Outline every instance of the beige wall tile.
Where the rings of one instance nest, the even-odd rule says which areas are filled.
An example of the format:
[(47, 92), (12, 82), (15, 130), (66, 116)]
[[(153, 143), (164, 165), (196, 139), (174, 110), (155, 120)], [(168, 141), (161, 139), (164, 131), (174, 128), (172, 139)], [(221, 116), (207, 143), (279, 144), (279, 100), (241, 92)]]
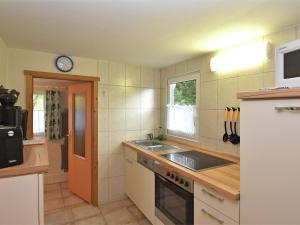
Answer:
[(217, 150), (225, 152), (231, 154), (235, 155), (239, 155), (239, 145), (234, 145), (229, 142), (224, 143), (222, 139), (219, 139), (218, 142)]
[(270, 58), (266, 59), (263, 63), (263, 71), (264, 73), (268, 72), (275, 71), (275, 60), (273, 56), (272, 58)]
[(99, 112), (98, 119), (99, 117), (99, 126), (98, 126), (100, 131), (107, 131), (109, 128), (109, 116), (108, 109), (101, 109)]
[(109, 169), (108, 174), (109, 172), (109, 177), (114, 177), (121, 176), (125, 175), (125, 160), (124, 155), (118, 154), (111, 154), (109, 160)]
[(256, 74), (258, 75), (243, 76), (239, 77), (238, 80), (238, 91), (253, 91), (258, 90), (258, 89), (263, 87), (263, 74)]
[(300, 25), (298, 25), (296, 29), (297, 29), (297, 32), (296, 39), (300, 39)]
[(200, 92), (201, 92), (200, 97), (200, 108), (203, 109), (217, 109), (218, 107), (218, 81), (212, 81), (210, 82), (205, 82), (201, 83)]
[(108, 102), (109, 90), (109, 86), (105, 85), (100, 85), (99, 90), (99, 107), (102, 108), (108, 108)]
[(118, 154), (122, 155), (123, 153), (123, 147), (122, 143), (125, 139), (126, 132), (122, 131), (111, 131), (109, 134), (109, 153), (112, 154)]
[(103, 84), (109, 84), (109, 61), (99, 60), (98, 63), (98, 71), (100, 78), (100, 83)]
[(98, 183), (99, 191), (100, 191), (98, 195), (99, 200), (97, 201), (101, 204), (107, 203), (109, 200), (109, 185), (108, 178), (104, 179), (99, 179), (99, 185)]
[(116, 200), (120, 200), (125, 198), (125, 180), (124, 176), (119, 176), (121, 177), (114, 177), (109, 179), (109, 197), (110, 201)]
[(201, 58), (199, 57), (195, 58), (194, 58), (187, 61), (187, 72), (191, 72), (198, 71), (200, 70), (200, 66)]
[(141, 114), (141, 127), (143, 130), (147, 130), (154, 129), (155, 113), (154, 115), (155, 111), (156, 110), (150, 108), (146, 109), (142, 109)]
[(127, 131), (132, 130), (140, 130), (141, 128), (141, 110), (139, 109), (127, 109), (126, 112), (126, 129)]
[(176, 74), (176, 72), (175, 65), (170, 66), (166, 67), (161, 70), (161, 75), (163, 76), (167, 76)]
[(276, 72), (267, 72), (269, 73), (264, 73), (263, 77), (263, 81), (264, 87), (274, 87), (276, 85), (275, 82), (276, 78), (274, 77), (276, 76), (275, 73)]
[(141, 106), (142, 110), (144, 108), (154, 108), (155, 106), (155, 102), (156, 98), (155, 93), (155, 89), (148, 89), (145, 88), (141, 89)]
[(98, 132), (99, 138), (99, 156), (104, 154), (108, 154), (109, 152), (109, 132), (107, 131), (100, 131)]
[(110, 62), (110, 70), (109, 83), (112, 85), (118, 85), (125, 86), (125, 64), (113, 62)]
[(135, 130), (133, 131), (126, 131), (126, 140), (129, 141), (133, 140), (137, 140), (141, 138), (141, 131), (139, 130)]
[(132, 108), (136, 108), (136, 109), (141, 107), (141, 90), (140, 88), (130, 87), (126, 87), (126, 107), (127, 109)]
[(218, 143), (217, 139), (213, 138), (209, 138), (201, 136), (200, 138), (200, 142), (201, 146), (202, 146), (207, 149), (212, 150), (216, 150), (217, 148), (217, 143)]
[(183, 63), (179, 63), (175, 65), (175, 73), (178, 74), (185, 74), (187, 71), (187, 66), (186, 62), (181, 62)]
[(125, 130), (125, 110), (121, 109), (111, 109), (109, 112), (109, 130), (114, 131), (121, 130)]
[(223, 109), (227, 106), (236, 106), (238, 103), (236, 96), (236, 95), (238, 91), (238, 79), (236, 78), (230, 78), (228, 79), (223, 79), (219, 80), (218, 87), (218, 107), (219, 109)]
[(139, 66), (127, 65), (126, 63), (126, 86), (140, 87), (141, 83), (141, 67)]
[(153, 73), (154, 79), (154, 88), (160, 88), (161, 86), (161, 79), (160, 70), (158, 69), (154, 69), (153, 71), (154, 75)]
[(269, 42), (275, 47), (277, 47), (283, 44), (291, 41), (296, 39), (297, 36), (296, 31), (296, 26), (292, 26), (285, 29), (278, 32), (277, 32), (264, 36), (264, 40)]
[(218, 111), (216, 110), (200, 110), (200, 136), (210, 138), (217, 138), (218, 120)]
[(100, 179), (106, 178), (108, 177), (109, 165), (109, 155), (101, 155), (99, 158), (99, 175)]
[(161, 89), (160, 93), (161, 99), (160, 97), (161, 106), (159, 107), (164, 108), (165, 108), (167, 104), (167, 93), (166, 89)]
[(155, 78), (154, 70), (150, 68), (142, 67), (141, 74), (141, 87), (150, 88), (154, 88), (154, 84)]
[(200, 76), (201, 82), (205, 82), (217, 80), (219, 79), (219, 77), (217, 73), (209, 71), (200, 71)]
[(118, 108), (120, 109), (125, 108), (125, 87), (117, 86), (110, 86), (109, 91), (109, 107), (110, 109), (114, 109)]

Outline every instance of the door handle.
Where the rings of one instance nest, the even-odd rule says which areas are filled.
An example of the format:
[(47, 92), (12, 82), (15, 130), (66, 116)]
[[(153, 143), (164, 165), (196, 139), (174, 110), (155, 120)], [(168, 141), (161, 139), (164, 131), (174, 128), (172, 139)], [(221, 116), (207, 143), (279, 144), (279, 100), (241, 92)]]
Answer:
[(275, 106), (275, 108), (274, 106), (275, 110), (280, 111), (294, 111), (298, 110), (299, 111), (300, 110), (300, 106)]
[(224, 199), (219, 197), (208, 191), (206, 189), (202, 189), (202, 192), (220, 201), (221, 202), (225, 201), (224, 200)]

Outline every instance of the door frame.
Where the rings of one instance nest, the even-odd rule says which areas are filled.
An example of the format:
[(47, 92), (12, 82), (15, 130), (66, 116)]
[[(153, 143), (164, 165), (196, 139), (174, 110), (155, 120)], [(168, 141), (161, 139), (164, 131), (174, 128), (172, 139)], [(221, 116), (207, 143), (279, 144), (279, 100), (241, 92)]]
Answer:
[(49, 79), (64, 80), (84, 82), (91, 82), (92, 90), (92, 123), (91, 127), (92, 137), (92, 145), (91, 160), (92, 164), (91, 168), (92, 180), (92, 191), (91, 189), (92, 197), (92, 204), (96, 206), (98, 205), (98, 83), (101, 79), (99, 77), (89, 76), (85, 76), (69, 74), (48, 72), (34, 71), (28, 70), (24, 70), (24, 74), (26, 77), (26, 108), (28, 111), (27, 136), (28, 140), (33, 138), (33, 82), (34, 78), (42, 78)]

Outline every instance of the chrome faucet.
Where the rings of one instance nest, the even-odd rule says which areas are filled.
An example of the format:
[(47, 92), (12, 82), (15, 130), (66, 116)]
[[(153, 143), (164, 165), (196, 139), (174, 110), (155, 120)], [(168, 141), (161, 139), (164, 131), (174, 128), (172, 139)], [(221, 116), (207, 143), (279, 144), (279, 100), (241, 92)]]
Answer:
[(148, 139), (152, 141), (154, 138), (154, 137), (153, 133), (148, 133), (147, 135), (147, 139)]

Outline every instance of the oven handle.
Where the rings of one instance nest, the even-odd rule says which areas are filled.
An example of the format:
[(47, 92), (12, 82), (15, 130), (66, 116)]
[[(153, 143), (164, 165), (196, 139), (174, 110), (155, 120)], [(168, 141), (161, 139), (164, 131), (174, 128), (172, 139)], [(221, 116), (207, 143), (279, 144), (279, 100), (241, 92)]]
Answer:
[(204, 209), (202, 209), (200, 210), (211, 218), (215, 220), (220, 224), (224, 224), (224, 221), (216, 217), (208, 212)]

